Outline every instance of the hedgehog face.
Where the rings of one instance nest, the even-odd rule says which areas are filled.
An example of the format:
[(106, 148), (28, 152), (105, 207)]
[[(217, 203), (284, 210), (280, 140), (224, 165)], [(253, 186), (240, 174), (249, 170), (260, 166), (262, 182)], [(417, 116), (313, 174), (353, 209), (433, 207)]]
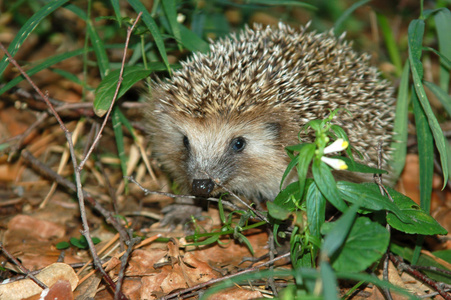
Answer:
[[(259, 118), (235, 118), (228, 116), (219, 117), (215, 115), (208, 118), (193, 118), (188, 116), (181, 118), (179, 114), (173, 120), (170, 114), (163, 114), (165, 120), (161, 120), (161, 124), (164, 128), (161, 136), (156, 136), (159, 145), (155, 150), (166, 168), (185, 191), (200, 196), (217, 195), (224, 191), (220, 186), (224, 186), (238, 194), (250, 198), (274, 199), (278, 191), (278, 186), (287, 162), (283, 152), (283, 147), (280, 143), (281, 124), (274, 120), (263, 121)], [(220, 185), (212, 183), (214, 181), (220, 183)]]

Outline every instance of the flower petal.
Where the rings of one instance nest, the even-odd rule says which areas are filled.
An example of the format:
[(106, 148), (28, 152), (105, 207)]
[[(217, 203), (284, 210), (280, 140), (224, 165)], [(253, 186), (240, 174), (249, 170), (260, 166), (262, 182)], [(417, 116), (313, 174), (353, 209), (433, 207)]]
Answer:
[(322, 161), (330, 166), (336, 170), (344, 170), (348, 169), (348, 167), (344, 161), (339, 159), (333, 158), (331, 158), (323, 156), (321, 159)]
[(335, 141), (330, 145), (325, 148), (323, 153), (326, 154), (334, 152), (338, 152), (344, 150), (348, 147), (349, 143), (343, 139), (340, 138)]

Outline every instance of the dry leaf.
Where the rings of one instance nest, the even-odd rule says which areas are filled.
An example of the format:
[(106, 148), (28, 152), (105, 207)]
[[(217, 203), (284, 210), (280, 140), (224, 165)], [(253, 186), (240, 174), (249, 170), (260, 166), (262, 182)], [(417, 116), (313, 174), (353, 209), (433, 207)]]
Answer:
[[(45, 268), (38, 274), (36, 276), (39, 280), (49, 287), (54, 285), (58, 280), (67, 281), (70, 283), (71, 289), (73, 291), (77, 285), (79, 280), (73, 269), (69, 265), (62, 263), (55, 263)], [(18, 300), (40, 294), (44, 291), (34, 282), (30, 278), (0, 285), (0, 299), (5, 300)]]

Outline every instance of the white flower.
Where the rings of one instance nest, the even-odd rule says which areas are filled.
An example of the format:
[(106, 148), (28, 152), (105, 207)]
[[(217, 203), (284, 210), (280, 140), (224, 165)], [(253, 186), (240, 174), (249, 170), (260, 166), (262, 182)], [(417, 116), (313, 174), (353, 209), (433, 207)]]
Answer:
[(185, 22), (186, 16), (180, 13), (178, 13), (177, 16), (177, 22), (181, 24), (183, 24), (184, 20)]
[(322, 161), (330, 166), (336, 170), (344, 170), (348, 169), (348, 167), (344, 161), (339, 159), (322, 156), (321, 159)]
[(343, 139), (340, 138), (335, 141), (330, 145), (325, 148), (323, 153), (326, 154), (330, 153), (337, 152), (344, 150), (348, 147), (349, 143)]

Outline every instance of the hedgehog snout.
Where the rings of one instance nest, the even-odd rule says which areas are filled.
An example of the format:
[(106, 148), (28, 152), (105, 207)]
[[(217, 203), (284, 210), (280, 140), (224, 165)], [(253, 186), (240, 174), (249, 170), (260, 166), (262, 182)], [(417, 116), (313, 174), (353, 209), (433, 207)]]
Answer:
[(210, 179), (193, 179), (192, 186), (192, 194), (196, 196), (203, 197), (208, 197), (211, 193), (215, 187), (215, 183)]

